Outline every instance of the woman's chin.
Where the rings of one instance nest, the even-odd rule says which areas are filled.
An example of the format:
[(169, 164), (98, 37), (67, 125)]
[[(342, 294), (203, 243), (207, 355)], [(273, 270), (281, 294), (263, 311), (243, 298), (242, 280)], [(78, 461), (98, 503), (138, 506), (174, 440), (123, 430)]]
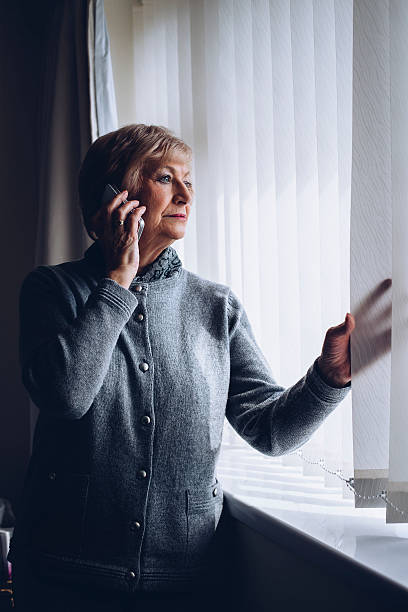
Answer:
[(172, 237), (173, 240), (179, 240), (183, 238), (184, 238), (185, 232), (179, 232), (178, 234), (174, 233), (174, 235)]
[(170, 239), (171, 238), (174, 240), (178, 240), (183, 238), (185, 234), (185, 228), (179, 228), (181, 229), (175, 228), (171, 231), (166, 232), (166, 233)]

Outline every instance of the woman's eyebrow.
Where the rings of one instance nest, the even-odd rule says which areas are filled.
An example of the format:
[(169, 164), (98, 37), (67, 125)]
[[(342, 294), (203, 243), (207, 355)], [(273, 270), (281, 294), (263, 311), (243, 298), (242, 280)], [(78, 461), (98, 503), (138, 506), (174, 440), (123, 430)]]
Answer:
[[(174, 173), (175, 173), (175, 171), (174, 167), (166, 165), (167, 166), (163, 166), (163, 168), (166, 168), (170, 170)], [(190, 171), (187, 171), (184, 176), (185, 177), (191, 173)]]

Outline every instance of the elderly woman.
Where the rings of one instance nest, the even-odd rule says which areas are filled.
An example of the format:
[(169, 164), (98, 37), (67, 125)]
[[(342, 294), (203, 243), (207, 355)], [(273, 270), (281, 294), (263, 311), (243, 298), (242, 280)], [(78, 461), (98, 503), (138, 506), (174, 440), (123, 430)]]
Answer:
[[(79, 176), (79, 193), (85, 227), (94, 241), (81, 259), (34, 269), (23, 282), (20, 303), (21, 328), (20, 349), (23, 382), (40, 412), (10, 552), (17, 609), (28, 609), (43, 596), (42, 609), (62, 610), (69, 600), (75, 609), (115, 610), (151, 594), (188, 593), (202, 573), (223, 507), (223, 490), (216, 473), (225, 416), (242, 438), (261, 453), (272, 456), (283, 455), (302, 445), (350, 390), (349, 338), (355, 322), (351, 316), (327, 332), (322, 352), (299, 381), (288, 389), (278, 385), (255, 339), (243, 305), (229, 287), (200, 277), (184, 268), (171, 244), (184, 237), (193, 201), (190, 148), (166, 128), (139, 124), (126, 126), (95, 140), (84, 159)], [(120, 187), (120, 193), (105, 204), (101, 199), (107, 183)], [(141, 215), (145, 226), (139, 242), (136, 236)]]

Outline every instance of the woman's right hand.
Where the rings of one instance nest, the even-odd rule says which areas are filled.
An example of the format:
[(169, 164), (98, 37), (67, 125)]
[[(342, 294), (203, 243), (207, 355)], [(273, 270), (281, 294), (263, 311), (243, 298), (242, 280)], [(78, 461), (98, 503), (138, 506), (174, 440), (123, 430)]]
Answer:
[[(111, 278), (126, 288), (129, 288), (131, 282), (136, 274), (139, 267), (138, 227), (139, 219), (146, 210), (146, 206), (139, 206), (139, 200), (133, 200), (123, 203), (128, 194), (127, 190), (122, 192), (96, 212), (93, 218), (93, 225), (104, 255), (106, 272), (107, 276)], [(124, 222), (121, 226), (120, 221)]]

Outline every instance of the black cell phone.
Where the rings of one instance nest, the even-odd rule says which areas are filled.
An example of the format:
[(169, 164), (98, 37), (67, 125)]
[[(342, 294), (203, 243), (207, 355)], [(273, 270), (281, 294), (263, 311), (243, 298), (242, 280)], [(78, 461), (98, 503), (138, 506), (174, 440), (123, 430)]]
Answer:
[[(111, 184), (107, 184), (104, 190), (102, 197), (102, 205), (105, 205), (121, 192), (117, 187)], [(144, 222), (143, 218), (139, 218), (138, 235), (138, 240), (140, 240), (144, 227)], [(125, 202), (129, 201), (126, 198), (124, 201)]]

